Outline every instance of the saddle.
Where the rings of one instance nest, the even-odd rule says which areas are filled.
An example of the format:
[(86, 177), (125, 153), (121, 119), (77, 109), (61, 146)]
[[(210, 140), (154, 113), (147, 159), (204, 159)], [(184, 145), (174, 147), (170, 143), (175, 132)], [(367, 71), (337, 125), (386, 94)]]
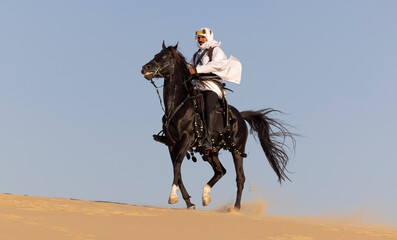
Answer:
[[(214, 131), (219, 132), (221, 133), (225, 131), (229, 123), (228, 118), (229, 113), (228, 110), (228, 105), (227, 101), (225, 97), (221, 98), (223, 99), (218, 99), (217, 103), (216, 104), (216, 118), (214, 126)], [(194, 101), (196, 115), (197, 115), (201, 118), (195, 120), (196, 124), (201, 127), (205, 127), (204, 124), (203, 120), (205, 115), (205, 107), (204, 98), (202, 95), (200, 90), (195, 90), (196, 92), (196, 96), (198, 96)]]

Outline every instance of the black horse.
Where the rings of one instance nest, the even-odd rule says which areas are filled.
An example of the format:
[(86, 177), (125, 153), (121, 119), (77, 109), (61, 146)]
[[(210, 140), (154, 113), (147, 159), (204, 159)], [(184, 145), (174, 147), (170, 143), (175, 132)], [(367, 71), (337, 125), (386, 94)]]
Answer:
[[(169, 204), (177, 203), (178, 199), (176, 192), (179, 187), (188, 209), (194, 209), (195, 205), (190, 201), (190, 197), (183, 183), (181, 175), (181, 164), (188, 151), (196, 142), (195, 118), (196, 114), (194, 100), (195, 96), (191, 95), (194, 88), (185, 58), (177, 51), (177, 45), (166, 47), (163, 41), (162, 49), (152, 60), (143, 66), (141, 72), (147, 80), (152, 81), (153, 78), (164, 78), (163, 98), (165, 105), (165, 115), (163, 119), (163, 129), (172, 161), (174, 176), (171, 194), (169, 198)], [(228, 135), (231, 144), (228, 148), (232, 154), (236, 171), (237, 195), (234, 209), (239, 210), (241, 206), (241, 198), (245, 180), (243, 165), (243, 157), (246, 157), (245, 151), (245, 147), (248, 135), (248, 130), (245, 121), (248, 122), (251, 128), (251, 133), (256, 132), (258, 136), (260, 143), (271, 166), (277, 175), (280, 183), (284, 180), (289, 179), (286, 174), (286, 168), (289, 158), (285, 149), (285, 142), (286, 138), (290, 138), (295, 147), (295, 141), (293, 136), (282, 123), (266, 116), (270, 113), (279, 111), (271, 109), (267, 109), (256, 111), (245, 111), (240, 113), (237, 109), (229, 104), (229, 112), (230, 126)], [(204, 158), (212, 167), (214, 171), (214, 175), (207, 183), (204, 188), (202, 199), (205, 207), (210, 201), (210, 190), (222, 176), (226, 174), (226, 169), (222, 165), (217, 154), (210, 154)], [(219, 141), (214, 142), (215, 151), (220, 151), (223, 146)], [(214, 139), (220, 139), (219, 136), (223, 133), (213, 132)], [(273, 131), (272, 127), (276, 128), (277, 132)], [(278, 137), (282, 141), (277, 141)]]

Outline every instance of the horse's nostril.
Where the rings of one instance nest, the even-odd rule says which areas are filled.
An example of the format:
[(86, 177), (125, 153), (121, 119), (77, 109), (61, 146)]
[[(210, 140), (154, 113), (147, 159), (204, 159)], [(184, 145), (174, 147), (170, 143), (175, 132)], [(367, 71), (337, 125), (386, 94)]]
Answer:
[(145, 68), (147, 71), (150, 67), (151, 66), (145, 66)]

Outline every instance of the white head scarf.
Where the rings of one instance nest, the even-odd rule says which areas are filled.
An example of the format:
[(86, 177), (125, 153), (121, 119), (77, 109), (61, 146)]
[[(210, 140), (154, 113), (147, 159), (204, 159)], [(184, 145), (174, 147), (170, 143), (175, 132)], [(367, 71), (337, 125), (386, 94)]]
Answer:
[[(195, 37), (196, 43), (199, 48), (203, 50), (205, 49), (209, 49), (211, 47), (219, 47), (221, 44), (220, 40), (219, 42), (218, 42), (214, 40), (214, 36), (212, 30), (208, 28), (201, 28), (197, 31), (196, 32)], [(197, 36), (200, 36), (198, 35), (206, 37), (207, 41), (201, 45), (198, 42)]]

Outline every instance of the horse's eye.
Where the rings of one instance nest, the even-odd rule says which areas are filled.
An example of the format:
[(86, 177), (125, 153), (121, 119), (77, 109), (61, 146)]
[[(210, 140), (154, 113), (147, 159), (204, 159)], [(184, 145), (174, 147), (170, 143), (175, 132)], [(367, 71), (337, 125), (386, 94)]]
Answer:
[(162, 59), (166, 59), (167, 57), (165, 54), (162, 58)]

